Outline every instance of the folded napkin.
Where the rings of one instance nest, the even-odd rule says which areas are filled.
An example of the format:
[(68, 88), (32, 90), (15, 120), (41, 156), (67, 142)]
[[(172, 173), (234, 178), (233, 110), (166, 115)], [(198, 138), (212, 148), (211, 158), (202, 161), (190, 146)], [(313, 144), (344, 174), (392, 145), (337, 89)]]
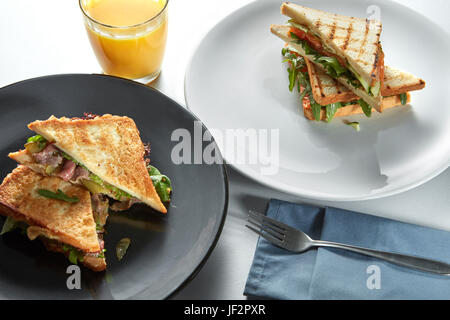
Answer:
[[(450, 277), (423, 272), (395, 265), (388, 262), (339, 249), (323, 248), (314, 248), (300, 254), (293, 253), (277, 247), (260, 237), (258, 243), (244, 292), (248, 296), (275, 299), (450, 299)], [(270, 200), (266, 215), (303, 231), (314, 239), (326, 240), (376, 249), (424, 257), (450, 263), (450, 233), (443, 231), (400, 222), (392, 220), (329, 207), (325, 208), (290, 203), (277, 200)]]

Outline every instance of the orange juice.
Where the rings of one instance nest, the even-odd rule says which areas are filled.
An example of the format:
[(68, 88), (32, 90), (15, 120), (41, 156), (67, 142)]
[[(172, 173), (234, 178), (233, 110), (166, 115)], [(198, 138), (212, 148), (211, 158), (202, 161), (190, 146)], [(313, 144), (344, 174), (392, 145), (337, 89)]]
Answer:
[(156, 78), (159, 73), (162, 63), (167, 35), (167, 0), (80, 0), (81, 7), (86, 16), (85, 20), (89, 39), (99, 62), (103, 70), (106, 74), (123, 77), (131, 79)]

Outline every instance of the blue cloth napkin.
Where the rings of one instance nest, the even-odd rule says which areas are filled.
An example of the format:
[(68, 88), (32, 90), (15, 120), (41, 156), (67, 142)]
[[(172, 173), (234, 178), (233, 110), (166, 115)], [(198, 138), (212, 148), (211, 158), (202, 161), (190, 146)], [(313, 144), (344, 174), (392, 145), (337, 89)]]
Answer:
[[(300, 254), (292, 253), (277, 247), (260, 237), (245, 287), (244, 294), (248, 296), (276, 299), (450, 299), (450, 276), (444, 276), (418, 271), (340, 249), (315, 248)], [(315, 206), (295, 204), (271, 199), (265, 215), (304, 231), (314, 239), (327, 240), (382, 250), (425, 257), (450, 263), (450, 233), (443, 231), (335, 208), (320, 208)]]

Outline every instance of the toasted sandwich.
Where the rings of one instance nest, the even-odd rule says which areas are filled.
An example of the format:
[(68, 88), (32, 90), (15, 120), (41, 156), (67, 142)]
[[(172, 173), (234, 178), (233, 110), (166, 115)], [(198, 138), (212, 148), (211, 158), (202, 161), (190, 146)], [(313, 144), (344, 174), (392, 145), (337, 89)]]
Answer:
[(365, 101), (369, 105), (382, 113), (382, 97), (381, 90), (384, 78), (384, 54), (380, 42), (380, 36), (382, 28), (381, 22), (373, 20), (343, 16), (301, 6), (293, 3), (286, 2), (281, 5), (281, 13), (291, 18), (288, 26), (278, 25), (271, 25), (271, 31), (303, 56), (311, 61), (320, 69), (339, 82)]
[(9, 157), (43, 175), (50, 176), (56, 176), (75, 184), (82, 185), (94, 194), (102, 194), (106, 195), (115, 201), (111, 206), (112, 210), (119, 211), (128, 209), (133, 203), (142, 202), (163, 213), (167, 212), (163, 203), (170, 200), (171, 187), (169, 178), (159, 173), (156, 168), (150, 165), (147, 158), (149, 151), (141, 141), (139, 132), (133, 120), (127, 117), (115, 116), (107, 114), (102, 116), (91, 115), (84, 118), (58, 118), (51, 116), (48, 120), (31, 122), (27, 127), (34, 131), (38, 134), (29, 138), (23, 150), (9, 154)]
[[(291, 91), (296, 84), (300, 93), (305, 116), (310, 120), (325, 120), (329, 122), (335, 117), (339, 117), (365, 113), (370, 118), (372, 111), (372, 107), (368, 105), (361, 99), (346, 87), (341, 84), (313, 63), (301, 56), (295, 51), (291, 51), (290, 46), (286, 46), (282, 51), (285, 61), (289, 63), (289, 73), (290, 87)], [(383, 88), (380, 89), (383, 96), (382, 107), (384, 109), (406, 104), (410, 102), (410, 91), (419, 90), (425, 87), (425, 82), (421, 79), (411, 74), (386, 65), (384, 75)]]
[(102, 271), (106, 269), (106, 262), (104, 254), (104, 247), (103, 234), (108, 214), (108, 202), (96, 196), (92, 196), (85, 188), (71, 184), (58, 177), (45, 177), (35, 172), (27, 166), (20, 165), (8, 175), (0, 186), (0, 214), (7, 217), (2, 230), (1, 235), (19, 227), (24, 231), (31, 241), (39, 237), (48, 250), (65, 254), (74, 265), (80, 262), (93, 271)]

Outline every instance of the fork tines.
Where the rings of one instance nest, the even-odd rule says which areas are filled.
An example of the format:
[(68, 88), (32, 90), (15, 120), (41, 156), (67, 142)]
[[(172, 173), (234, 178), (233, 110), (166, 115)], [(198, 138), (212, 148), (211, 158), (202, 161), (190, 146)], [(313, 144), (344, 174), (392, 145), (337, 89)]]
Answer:
[(249, 211), (248, 217), (247, 221), (251, 224), (257, 228), (255, 228), (247, 224), (248, 225), (245, 226), (265, 239), (275, 244), (280, 246), (284, 242), (285, 238), (286, 231), (282, 224), (279, 222), (254, 211)]

